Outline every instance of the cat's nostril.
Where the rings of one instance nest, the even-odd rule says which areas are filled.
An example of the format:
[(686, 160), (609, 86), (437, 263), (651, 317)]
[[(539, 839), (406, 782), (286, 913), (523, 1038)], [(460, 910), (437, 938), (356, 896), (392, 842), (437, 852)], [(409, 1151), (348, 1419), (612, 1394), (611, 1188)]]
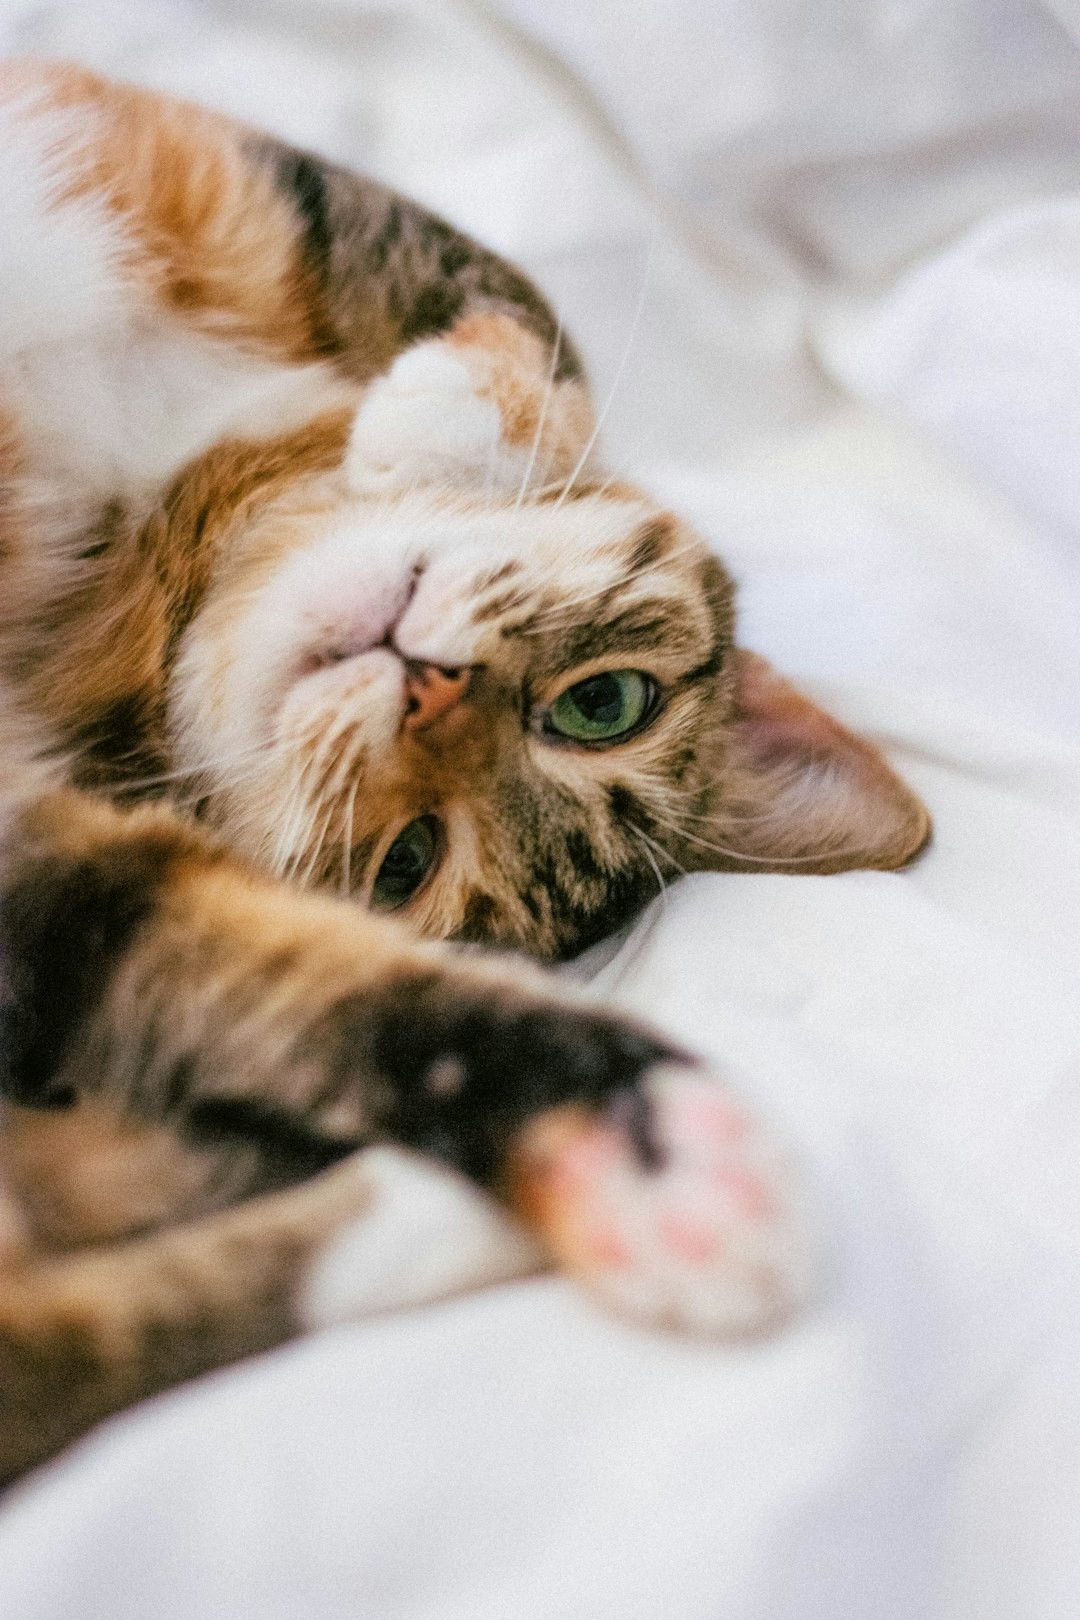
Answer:
[(404, 719), (405, 728), (413, 731), (420, 730), (439, 720), (453, 709), (465, 698), (471, 681), (472, 671), (468, 667), (452, 666), (441, 666), (416, 660), (406, 660), (406, 693), (407, 701)]

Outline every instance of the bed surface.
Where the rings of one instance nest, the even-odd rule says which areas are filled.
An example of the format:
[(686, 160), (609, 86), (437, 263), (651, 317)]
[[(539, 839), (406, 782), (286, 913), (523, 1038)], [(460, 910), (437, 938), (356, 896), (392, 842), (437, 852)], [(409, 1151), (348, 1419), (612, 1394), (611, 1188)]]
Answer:
[(628, 935), (576, 967), (597, 992), (646, 1014), (700, 1049), (782, 1125), (816, 1195), (828, 1263), (815, 1304), (788, 1332), (765, 1344), (720, 1349), (654, 1337), (609, 1322), (559, 1279), (545, 1278), (319, 1336), (121, 1417), (12, 1495), (0, 1513), (0, 1615), (11, 1620), (1000, 1620), (1063, 1620), (1080, 1613), (1080, 274), (1080, 22), (1066, 3), (763, 0), (430, 0), (107, 0), (5, 0), (0, 47), (62, 56), (216, 104), (405, 188), (526, 265), (560, 308), (593, 370), (610, 458), (696, 520), (741, 580), (742, 635), (845, 720), (877, 738), (934, 812), (935, 843), (909, 874), (693, 877), (668, 888)]

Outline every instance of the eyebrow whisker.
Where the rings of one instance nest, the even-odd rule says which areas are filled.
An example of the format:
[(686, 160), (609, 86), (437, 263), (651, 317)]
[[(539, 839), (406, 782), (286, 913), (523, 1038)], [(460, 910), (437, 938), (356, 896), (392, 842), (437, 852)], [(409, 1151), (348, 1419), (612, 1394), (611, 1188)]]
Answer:
[(640, 289), (624, 349), (604, 404), (595, 421), (593, 429), (566, 483), (553, 505), (553, 509), (558, 509), (566, 499), (585, 465), (599, 436), (622, 379), (643, 315), (647, 290), (659, 234), (659, 220), (654, 222), (645, 260)]
[(667, 885), (652, 848), (656, 847), (653, 841), (634, 824), (628, 822), (624, 824), (630, 832), (636, 836), (641, 843), (646, 858), (656, 878), (658, 886), (658, 896), (663, 907), (667, 905)]
[(514, 505), (513, 511), (517, 511), (522, 504), (533, 473), (555, 384), (555, 378), (562, 336), (562, 312), (560, 307), (557, 317), (556, 328), (543, 400), (532, 442), (529, 456)]

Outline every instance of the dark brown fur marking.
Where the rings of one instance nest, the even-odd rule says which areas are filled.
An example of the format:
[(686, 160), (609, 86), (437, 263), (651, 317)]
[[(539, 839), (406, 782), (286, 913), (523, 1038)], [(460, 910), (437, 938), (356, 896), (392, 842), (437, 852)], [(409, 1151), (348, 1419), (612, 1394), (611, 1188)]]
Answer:
[(560, 332), (547, 304), (525, 276), (463, 233), (372, 180), (361, 178), (320, 157), (294, 151), (266, 138), (252, 138), (249, 148), (256, 159), (271, 162), (283, 190), (291, 197), (301, 222), (305, 262), (319, 287), (320, 321), (330, 334), (329, 347), (349, 374), (364, 378), (385, 367), (402, 346), (445, 332), (465, 310), (489, 309), (511, 313), (549, 346), (559, 342), (556, 380), (581, 377), (583, 368), (573, 344)]
[(663, 517), (645, 522), (634, 537), (626, 565), (628, 574), (635, 576), (656, 566), (666, 552), (672, 540), (673, 526), (669, 519)]
[[(386, 1076), (391, 1105), (384, 1128), (393, 1140), (443, 1159), (487, 1187), (498, 1186), (515, 1138), (530, 1117), (571, 1100), (594, 1107), (631, 1088), (650, 1065), (674, 1054), (674, 1048), (630, 1024), (553, 1003), (549, 1007), (490, 992), (470, 997), (445, 977), (404, 980), (379, 998), (374, 1056), (379, 1073)], [(433, 1093), (425, 1081), (429, 1071), (449, 1060), (461, 1066), (462, 1084), (450, 1094)], [(356, 1010), (360, 1018), (370, 1023), (371, 1007)]]
[(167, 834), (151, 833), (140, 839), (107, 845), (86, 855), (67, 859), (45, 856), (18, 874), (0, 897), (0, 960), (4, 965), (7, 992), (0, 1025), (0, 1090), (24, 1103), (55, 1104), (70, 1100), (52, 1089), (66, 1051), (90, 1010), (99, 1002), (118, 959), (154, 907), (157, 893), (177, 855), (176, 840)]

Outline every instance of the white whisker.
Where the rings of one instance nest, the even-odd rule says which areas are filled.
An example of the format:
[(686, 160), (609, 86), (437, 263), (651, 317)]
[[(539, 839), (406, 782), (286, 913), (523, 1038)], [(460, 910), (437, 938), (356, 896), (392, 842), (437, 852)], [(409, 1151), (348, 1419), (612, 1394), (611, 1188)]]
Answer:
[(624, 822), (625, 826), (654, 850), (657, 854), (671, 865), (681, 875), (686, 875), (686, 870), (663, 845), (650, 837), (644, 830), (634, 823)]
[(555, 334), (543, 400), (532, 442), (529, 456), (513, 508), (516, 512), (520, 508), (532, 477), (555, 384), (555, 376), (562, 336), (562, 312), (560, 307), (557, 317)]
[[(766, 866), (772, 869), (783, 866), (796, 866), (818, 863), (823, 859), (855, 859), (865, 856), (865, 850), (848, 847), (824, 850), (804, 855), (783, 856), (779, 855), (757, 856), (701, 837), (672, 822), (667, 822), (650, 808), (652, 819), (688, 843), (736, 861)], [(709, 819), (703, 817), (693, 819)]]
[(313, 760), (297, 761), (294, 757), (292, 776), (284, 811), (278, 825), (278, 833), (270, 863), (273, 871), (279, 876), (287, 876), (295, 865), (304, 844), (299, 835), (306, 821), (310, 823), (310, 809), (306, 797), (309, 778), (312, 773)]
[(621, 382), (641, 322), (659, 231), (659, 222), (655, 221), (646, 256), (641, 285), (626, 343), (612, 383), (602, 408), (597, 417), (592, 431), (581, 454), (562, 491), (553, 504), (553, 509), (560, 507), (567, 498), (595, 445)]
[(348, 799), (343, 838), (343, 853), (341, 891), (344, 897), (351, 895), (351, 864), (354, 827), (354, 812), (361, 779), (357, 775)]
[(295, 874), (301, 887), (307, 887), (313, 877), (326, 842), (336, 807), (332, 800), (324, 809), (324, 813), (319, 826), (318, 835), (313, 842), (309, 856), (302, 871)]
[(265, 757), (265, 751), (260, 748), (251, 748), (241, 753), (201, 762), (193, 765), (145, 777), (127, 780), (118, 786), (117, 792), (133, 792), (219, 771), (232, 771), (251, 765)]
[(646, 858), (652, 869), (658, 884), (658, 894), (662, 907), (666, 907), (667, 901), (667, 885), (651, 847), (652, 841), (634, 825), (630, 823), (625, 823), (629, 831), (637, 836), (641, 842)]

